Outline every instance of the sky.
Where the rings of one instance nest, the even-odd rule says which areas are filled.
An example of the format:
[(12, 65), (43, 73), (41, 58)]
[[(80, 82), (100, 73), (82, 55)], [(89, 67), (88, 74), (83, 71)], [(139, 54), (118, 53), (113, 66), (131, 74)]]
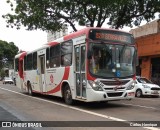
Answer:
[(39, 30), (35, 31), (28, 31), (24, 28), (22, 28), (19, 30), (16, 29), (16, 27), (12, 28), (8, 28), (6, 27), (7, 23), (6, 23), (4, 18), (2, 18), (2, 15), (6, 14), (10, 12), (11, 12), (10, 5), (6, 3), (6, 0), (0, 0), (0, 40), (6, 41), (9, 42), (14, 42), (15, 45), (21, 50), (27, 51), (31, 51), (37, 48), (42, 46), (43, 44), (47, 43), (47, 33), (43, 31)]
[[(19, 50), (30, 51), (31, 51), (38, 48), (39, 47), (43, 46), (42, 45), (47, 43), (47, 33), (43, 31), (39, 30), (31, 31), (27, 31), (24, 27), (19, 30), (16, 29), (16, 27), (12, 28), (8, 28), (6, 27), (7, 23), (6, 23), (4, 18), (2, 18), (2, 15), (12, 12), (9, 4), (6, 3), (6, 0), (0, 0), (0, 40), (2, 40), (8, 42), (14, 42), (15, 45), (18, 46)], [(122, 29), (125, 31), (128, 31), (132, 28), (126, 27)], [(69, 29), (69, 32), (73, 31)], [(81, 27), (77, 27), (80, 29), (81, 29)]]

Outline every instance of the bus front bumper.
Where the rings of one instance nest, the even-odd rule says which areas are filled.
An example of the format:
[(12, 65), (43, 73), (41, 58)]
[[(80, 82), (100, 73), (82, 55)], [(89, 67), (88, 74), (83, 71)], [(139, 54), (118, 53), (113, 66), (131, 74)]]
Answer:
[(87, 102), (100, 101), (108, 101), (123, 100), (129, 100), (134, 98), (135, 96), (135, 92), (134, 88), (133, 90), (117, 91), (108, 92), (102, 91), (96, 91), (92, 89), (86, 89), (87, 93)]

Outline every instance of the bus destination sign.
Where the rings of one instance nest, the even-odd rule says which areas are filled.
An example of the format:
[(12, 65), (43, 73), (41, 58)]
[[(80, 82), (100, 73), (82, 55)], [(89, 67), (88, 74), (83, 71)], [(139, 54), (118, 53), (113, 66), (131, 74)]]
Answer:
[(133, 36), (130, 34), (129, 34), (122, 32), (110, 30), (91, 30), (89, 36), (90, 39), (95, 40), (105, 40), (111, 42), (120, 42), (124, 43), (133, 44)]
[(127, 36), (122, 35), (110, 34), (100, 33), (96, 33), (96, 39), (102, 39), (111, 40), (118, 41), (127, 42)]

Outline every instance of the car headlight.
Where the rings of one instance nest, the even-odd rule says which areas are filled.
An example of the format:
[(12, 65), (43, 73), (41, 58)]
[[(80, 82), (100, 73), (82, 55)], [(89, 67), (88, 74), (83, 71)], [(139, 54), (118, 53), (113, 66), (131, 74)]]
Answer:
[(145, 88), (150, 88), (150, 86), (142, 84), (144, 85), (141, 85)]
[(129, 90), (134, 89), (135, 85), (135, 82), (134, 82), (125, 89)]
[(102, 87), (96, 82), (89, 80), (88, 82), (92, 88), (96, 91), (103, 91)]

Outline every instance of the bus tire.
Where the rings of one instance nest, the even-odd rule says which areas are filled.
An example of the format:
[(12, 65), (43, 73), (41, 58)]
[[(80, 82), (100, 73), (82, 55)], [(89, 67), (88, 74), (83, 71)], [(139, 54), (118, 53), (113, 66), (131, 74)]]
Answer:
[(28, 90), (28, 95), (32, 96), (33, 94), (31, 86), (31, 83), (29, 81), (27, 86)]
[(64, 89), (64, 99), (65, 103), (69, 105), (73, 104), (72, 94), (70, 89), (69, 85), (66, 85)]

